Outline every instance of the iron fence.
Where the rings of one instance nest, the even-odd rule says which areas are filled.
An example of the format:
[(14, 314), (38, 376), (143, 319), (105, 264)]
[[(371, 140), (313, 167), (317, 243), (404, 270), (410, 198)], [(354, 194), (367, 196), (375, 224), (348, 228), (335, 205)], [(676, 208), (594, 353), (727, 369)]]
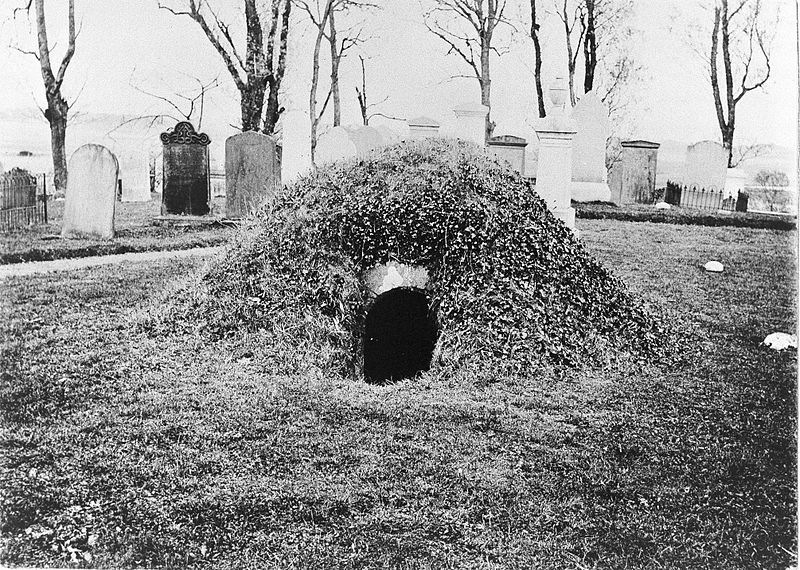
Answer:
[(747, 211), (747, 193), (739, 191), (736, 196), (728, 195), (721, 189), (715, 187), (703, 188), (696, 186), (680, 185), (669, 183), (665, 192), (664, 201), (675, 206), (706, 210)]
[(24, 226), (41, 223), (48, 223), (48, 200), (46, 178), (44, 174), (35, 176), (22, 169), (15, 168), (10, 171), (0, 175), (0, 231), (7, 231)]

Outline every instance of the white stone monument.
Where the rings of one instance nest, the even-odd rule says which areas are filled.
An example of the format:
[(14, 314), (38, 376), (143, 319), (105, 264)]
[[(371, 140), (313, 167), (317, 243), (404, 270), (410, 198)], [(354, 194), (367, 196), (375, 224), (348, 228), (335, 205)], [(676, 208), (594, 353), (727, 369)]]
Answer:
[(684, 180), (684, 184), (691, 187), (696, 185), (700, 189), (720, 191), (724, 188), (727, 170), (727, 153), (721, 144), (714, 141), (706, 140), (694, 144), (687, 147), (686, 162)]
[(86, 144), (77, 149), (70, 158), (68, 165), (68, 176), (61, 236), (67, 238), (92, 236), (107, 239), (114, 238), (114, 216), (119, 165), (115, 156), (104, 146), (93, 144)]
[(350, 132), (345, 127), (337, 126), (319, 136), (317, 142), (315, 150), (315, 163), (319, 165), (354, 157), (358, 155), (358, 148), (355, 143), (351, 140)]
[(430, 137), (435, 137), (439, 136), (440, 123), (433, 119), (426, 117), (416, 117), (408, 121), (409, 132), (408, 137), (411, 140), (417, 140)]
[(474, 142), (480, 146), (485, 146), (486, 142), (486, 118), (489, 112), (489, 107), (478, 103), (468, 103), (457, 106), (453, 109), (456, 119), (454, 129), (456, 138)]
[(122, 182), (122, 195), (121, 200), (124, 202), (145, 202), (150, 200), (150, 177), (149, 160), (147, 154), (127, 152), (119, 155), (120, 171), (119, 177)]
[(571, 229), (575, 230), (575, 210), (571, 206), (572, 150), (572, 143), (576, 130), (574, 122), (569, 119), (564, 110), (567, 92), (566, 81), (558, 77), (548, 91), (553, 104), (548, 117), (539, 120), (536, 125), (536, 132), (539, 142), (536, 182), (535, 190), (547, 203), (553, 214), (560, 219)]
[(573, 140), (572, 167), (572, 199), (580, 202), (597, 201), (610, 201), (611, 193), (607, 179), (606, 156), (606, 143), (610, 130), (607, 110), (602, 102), (591, 90), (584, 95), (573, 109), (571, 115), (577, 130)]
[(284, 111), (282, 119), (282, 143), (281, 166), (281, 179), (284, 184), (290, 183), (312, 170), (310, 132), (311, 126), (308, 114), (299, 110)]

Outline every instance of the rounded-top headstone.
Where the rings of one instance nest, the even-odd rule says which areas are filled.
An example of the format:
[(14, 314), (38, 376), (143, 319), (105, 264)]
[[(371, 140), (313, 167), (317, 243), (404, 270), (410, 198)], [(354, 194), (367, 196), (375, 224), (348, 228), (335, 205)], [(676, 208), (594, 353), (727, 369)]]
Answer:
[(225, 147), (226, 201), (226, 217), (231, 218), (240, 218), (249, 214), (274, 195), (276, 187), (280, 185), (281, 180), (280, 163), (278, 159), (276, 143), (272, 137), (261, 133), (249, 131), (233, 135), (226, 140)]
[(77, 149), (70, 158), (68, 165), (68, 176), (62, 232), (62, 236), (67, 238), (91, 236), (106, 239), (114, 238), (114, 216), (119, 165), (117, 159), (110, 150), (103, 146), (95, 144), (86, 144)]
[(318, 164), (323, 164), (340, 160), (354, 157), (358, 155), (358, 149), (351, 139), (350, 134), (345, 127), (338, 126), (319, 136), (315, 150), (315, 162)]
[(350, 139), (356, 147), (359, 156), (364, 156), (373, 150), (381, 147), (385, 145), (383, 137), (376, 128), (368, 126), (360, 126), (360, 127), (348, 129)]

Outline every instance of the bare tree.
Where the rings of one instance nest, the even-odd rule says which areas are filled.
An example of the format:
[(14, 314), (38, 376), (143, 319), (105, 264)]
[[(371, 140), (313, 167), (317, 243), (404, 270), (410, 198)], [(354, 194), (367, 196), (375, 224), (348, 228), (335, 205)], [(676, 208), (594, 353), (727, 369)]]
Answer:
[(584, 55), (584, 93), (591, 91), (594, 85), (594, 77), (597, 64), (597, 46), (595, 0), (584, 0), (585, 15), (584, 26), (585, 24)]
[(370, 109), (386, 102), (390, 98), (386, 96), (382, 100), (375, 103), (368, 103), (367, 95), (365, 59), (359, 54), (361, 65), (361, 89), (356, 85), (356, 91), (362, 118), (363, 125), (368, 126), (370, 121), (373, 117), (380, 116), (391, 120), (402, 121), (407, 120), (396, 116), (392, 116), (381, 112), (370, 112)]
[[(470, 67), (472, 74), (464, 77), (474, 77), (479, 84), (482, 104), (491, 108), (491, 74), (490, 57), (492, 52), (500, 56), (501, 52), (494, 44), (495, 32), (499, 24), (512, 25), (503, 15), (506, 4), (506, 0), (433, 0), (434, 7), (425, 13), (425, 23), (428, 30), (438, 37), (449, 46), (447, 54), (456, 54)], [(494, 126), (488, 113), (486, 119), (486, 140), (491, 138)]]
[(65, 145), (68, 115), (71, 106), (63, 96), (62, 88), (66, 72), (75, 52), (76, 36), (74, 0), (68, 1), (68, 34), (67, 47), (57, 71), (53, 73), (50, 56), (52, 48), (49, 44), (44, 7), (44, 0), (29, 0), (26, 6), (15, 11), (15, 15), (20, 10), (29, 14), (33, 5), (35, 9), (37, 40), (37, 51), (27, 51), (17, 48), (22, 52), (36, 57), (39, 62), (48, 107), (42, 111), (50, 126), (51, 136), (51, 148), (54, 172), (54, 187), (59, 190), (65, 190), (67, 181), (67, 167)]
[[(272, 135), (283, 108), (279, 105), (279, 92), (285, 71), (289, 24), (292, 0), (269, 0), (265, 27), (255, 0), (243, 0), (246, 32), (244, 55), (236, 45), (229, 26), (223, 21), (208, 0), (181, 0), (180, 5), (159, 3), (159, 7), (176, 15), (187, 16), (196, 22), (223, 60), (241, 95), (241, 127), (243, 131), (261, 131)], [(263, 34), (266, 26), (266, 42)]]
[(118, 130), (132, 124), (146, 123), (148, 130), (156, 125), (161, 125), (167, 120), (178, 122), (187, 121), (196, 125), (197, 131), (201, 130), (204, 116), (206, 95), (220, 85), (218, 77), (206, 82), (196, 77), (190, 77), (196, 85), (190, 90), (186, 89), (166, 94), (160, 94), (149, 89), (144, 89), (131, 79), (129, 83), (133, 89), (160, 102), (163, 111), (126, 118), (107, 133), (108, 137)]
[[(731, 5), (728, 0), (717, 0), (713, 10), (713, 29), (711, 36), (709, 67), (712, 90), (718, 122), (721, 133), (723, 145), (728, 154), (728, 167), (735, 167), (734, 150), (734, 135), (736, 120), (736, 106), (746, 94), (763, 86), (770, 77), (770, 49), (772, 35), (763, 19), (761, 0), (735, 0)], [(719, 77), (720, 55), (720, 46), (724, 81), (722, 85)]]
[(530, 0), (531, 16), (531, 22), (530, 35), (534, 44), (534, 55), (535, 59), (534, 76), (537, 99), (539, 117), (543, 119), (546, 115), (541, 77), (541, 69), (542, 65), (541, 48), (539, 36), (540, 26), (537, 19), (537, 7), (536, 0)]
[[(585, 32), (584, 15), (583, 2), (578, 2), (573, 4), (568, 0), (561, 0), (556, 7), (556, 12), (563, 25), (566, 43), (567, 55), (568, 82), (569, 86), (570, 102), (573, 107), (576, 103), (577, 99), (574, 86), (574, 77), (578, 59)], [(578, 36), (575, 44), (573, 44), (576, 28)]]

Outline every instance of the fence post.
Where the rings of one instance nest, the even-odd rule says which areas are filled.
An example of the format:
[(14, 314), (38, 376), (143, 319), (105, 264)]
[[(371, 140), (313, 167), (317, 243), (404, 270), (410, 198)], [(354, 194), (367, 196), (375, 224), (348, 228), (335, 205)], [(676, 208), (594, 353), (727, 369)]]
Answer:
[(48, 223), (48, 204), (47, 185), (47, 181), (46, 172), (42, 175), (43, 177), (43, 194), (42, 199), (43, 197), (44, 211), (44, 220), (45, 224)]

